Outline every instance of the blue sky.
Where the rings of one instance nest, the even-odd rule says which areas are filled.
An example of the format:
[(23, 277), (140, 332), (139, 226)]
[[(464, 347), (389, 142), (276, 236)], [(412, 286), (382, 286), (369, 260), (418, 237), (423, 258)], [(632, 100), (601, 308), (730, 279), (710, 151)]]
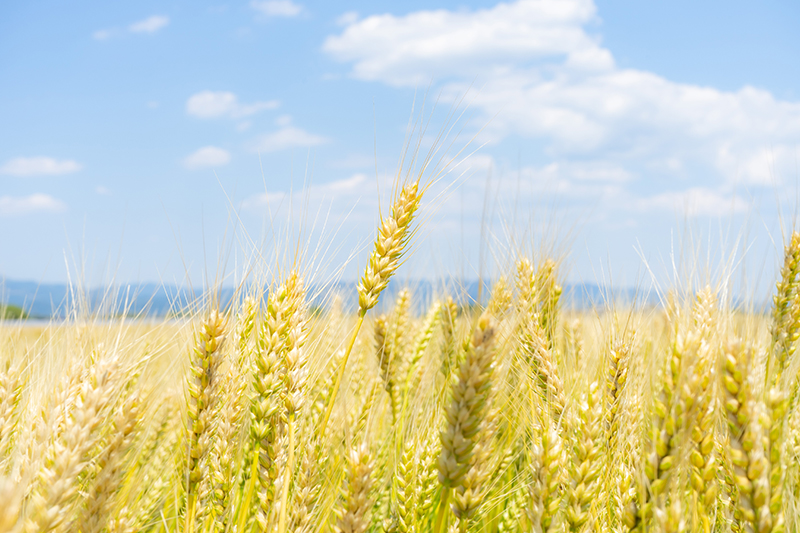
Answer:
[(543, 0), (508, 2), (276, 2), (4, 2), (0, 8), (0, 212), (1, 277), (59, 282), (78, 275), (90, 282), (182, 281), (224, 272), (231, 284), (249, 261), (275, 262), (276, 248), (300, 234), (319, 275), (357, 276), (374, 232), (380, 198), (385, 203), (412, 118), (418, 117), (423, 100), (428, 128), (419, 145), (425, 154), (457, 105), (458, 119), (435, 159), (457, 157), (430, 189), (415, 253), (402, 274), (410, 277), (477, 276), (482, 248), (488, 268), (501, 267), (515, 251), (550, 246), (565, 254), (567, 279), (630, 284), (669, 272), (681, 248), (712, 250), (688, 253), (715, 277), (717, 258), (743, 245), (748, 252), (735, 273), (754, 286), (775, 275), (782, 227), (791, 226), (800, 179), (800, 35), (796, 30), (800, 7), (796, 2), (662, 2)]

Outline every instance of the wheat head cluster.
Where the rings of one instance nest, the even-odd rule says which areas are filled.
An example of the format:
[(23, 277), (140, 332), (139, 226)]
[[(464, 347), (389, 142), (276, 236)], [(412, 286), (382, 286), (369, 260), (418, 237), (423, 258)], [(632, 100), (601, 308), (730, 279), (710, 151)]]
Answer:
[(800, 421), (797, 340), (800, 335), (800, 233), (790, 236), (770, 313), (737, 311), (726, 291), (712, 285), (674, 295), (662, 309), (571, 311), (562, 308), (559, 263), (548, 256), (516, 257), (506, 273), (495, 280), (485, 302), (464, 302), (442, 293), (423, 313), (411, 290), (400, 290), (384, 315), (374, 307), (409, 251), (425, 186), (416, 178), (398, 184), (390, 210), (381, 219), (366, 269), (357, 286), (357, 312), (335, 304), (312, 308), (308, 280), (296, 262), (256, 289), (252, 284), (224, 308), (207, 302), (186, 320), (151, 323), (76, 320), (37, 331), (5, 325), (0, 354), (0, 531), (108, 533), (395, 532), (769, 532), (800, 531)]

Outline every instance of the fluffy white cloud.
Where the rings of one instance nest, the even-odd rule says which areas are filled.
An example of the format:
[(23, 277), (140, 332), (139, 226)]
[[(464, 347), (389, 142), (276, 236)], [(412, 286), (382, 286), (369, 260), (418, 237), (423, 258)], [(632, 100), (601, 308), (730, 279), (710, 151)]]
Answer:
[(154, 33), (168, 25), (170, 21), (169, 17), (156, 15), (143, 20), (131, 24), (128, 28), (131, 33)]
[(60, 175), (72, 173), (81, 170), (82, 165), (73, 160), (58, 160), (54, 158), (42, 156), (36, 157), (20, 157), (9, 160), (0, 167), (0, 174), (4, 174), (24, 177), (42, 175)]
[(268, 17), (293, 17), (299, 15), (302, 11), (302, 6), (293, 2), (290, 0), (252, 0), (250, 3), (251, 8)]
[(352, 21), (341, 35), (327, 38), (322, 49), (341, 61), (354, 62), (353, 74), (360, 79), (383, 81), (395, 85), (425, 84), (432, 78), (440, 79), (454, 75), (477, 74), (503, 70), (533, 59), (555, 56), (567, 57), (577, 68), (606, 69), (613, 67), (612, 57), (584, 32), (580, 26), (595, 17), (595, 7), (590, 0), (531, 0), (505, 4), (473, 12), (440, 10), (415, 12), (401, 17), (385, 14)]
[(701, 179), (715, 188), (714, 181), (752, 185), (780, 183), (782, 177), (791, 176), (791, 163), (800, 155), (800, 102), (780, 101), (767, 91), (746, 86), (734, 92), (674, 82), (651, 72), (616, 67), (612, 54), (584, 28), (598, 16), (592, 0), (521, 0), (475, 11), (420, 11), (401, 16), (386, 14), (351, 20), (339, 35), (329, 36), (322, 49), (336, 59), (352, 64), (351, 76), (396, 86), (427, 85), (432, 79), (442, 83), (443, 99), (455, 101), (477, 86), (467, 99), (470, 106), (483, 112), (478, 118), (483, 140), (493, 142), (514, 134), (543, 143), (545, 154), (562, 165), (570, 161), (603, 160), (607, 166), (621, 169), (619, 176), (647, 176), (654, 173), (680, 180)]
[(253, 146), (253, 150), (259, 152), (273, 152), (293, 148), (299, 148), (316, 146), (322, 144), (327, 143), (328, 139), (322, 136), (316, 135), (294, 126), (286, 126), (275, 132), (263, 136), (258, 139)]
[(202, 91), (191, 96), (188, 100), (186, 106), (186, 112), (190, 115), (200, 118), (240, 118), (252, 115), (265, 110), (276, 109), (280, 103), (276, 100), (256, 102), (249, 104), (241, 104), (234, 93), (222, 91)]
[(224, 149), (212, 146), (207, 146), (201, 148), (184, 158), (184, 166), (190, 169), (197, 169), (201, 168), (223, 166), (229, 163), (231, 159), (230, 153)]
[(40, 193), (36, 193), (25, 197), (4, 196), (0, 196), (0, 215), (5, 216), (13, 216), (38, 213), (54, 213), (66, 211), (66, 205), (61, 201), (49, 195)]

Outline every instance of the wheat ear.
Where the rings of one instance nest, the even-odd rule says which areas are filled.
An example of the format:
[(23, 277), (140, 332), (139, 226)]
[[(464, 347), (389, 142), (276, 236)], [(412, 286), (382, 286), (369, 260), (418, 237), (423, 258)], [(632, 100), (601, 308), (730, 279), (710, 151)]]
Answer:
[(290, 530), (296, 533), (306, 533), (312, 531), (312, 513), (319, 491), (319, 482), (317, 478), (319, 469), (319, 451), (317, 443), (313, 439), (307, 445), (301, 461), (298, 476), (293, 494), (293, 504), (290, 509), (291, 513)]
[(456, 353), (458, 348), (458, 343), (456, 339), (456, 331), (458, 315), (458, 306), (449, 296), (442, 308), (442, 333), (441, 356), (441, 362), (439, 371), (442, 376), (442, 392), (444, 392), (446, 387), (449, 383), (455, 364)]
[[(617, 462), (621, 457), (619, 446), (619, 438), (621, 426), (620, 419), (620, 407), (622, 400), (622, 396), (628, 380), (628, 374), (630, 343), (623, 340), (615, 340), (611, 344), (607, 353), (603, 413), (603, 428), (605, 435), (606, 446), (605, 459), (606, 463), (603, 477), (604, 489), (607, 499), (607, 517), (613, 521), (616, 515), (613, 505), (616, 495), (621, 499), (618, 512), (624, 515), (625, 505), (623, 501), (631, 491), (635, 482), (630, 472), (625, 472), (626, 466)], [(623, 482), (618, 484), (618, 474)]]
[(445, 427), (440, 434), (441, 450), (438, 461), (439, 479), (442, 489), (437, 519), (434, 529), (436, 533), (445, 532), (447, 507), (451, 489), (460, 487), (470, 467), (472, 455), (479, 438), (487, 407), (487, 403), (491, 390), (491, 382), (494, 363), (492, 349), (495, 333), (494, 321), (489, 313), (484, 313), (479, 319), (474, 329), (464, 361), (459, 367), (456, 380), (452, 386), (450, 402), (445, 412)]
[(416, 507), (416, 517), (417, 531), (429, 531), (432, 526), (432, 513), (435, 503), (434, 498), (436, 490), (439, 486), (437, 464), (439, 449), (439, 438), (435, 431), (429, 431), (422, 452), (420, 462), (418, 466), (417, 483), (418, 489)]
[(141, 487), (135, 499), (136, 503), (136, 513), (133, 518), (133, 527), (142, 529), (153, 520), (154, 516), (158, 516), (170, 490), (173, 486), (171, 477), (174, 470), (173, 463), (178, 451), (183, 445), (182, 434), (177, 428), (183, 426), (177, 414), (167, 410), (162, 422), (154, 433), (151, 444), (152, 450), (146, 453), (143, 459), (137, 462), (139, 466), (138, 470), (143, 471), (141, 479)]
[(557, 371), (547, 339), (538, 323), (533, 320), (528, 320), (521, 330), (520, 335), (522, 354), (534, 373), (536, 381), (546, 404), (550, 407), (554, 420), (559, 424), (565, 408), (566, 400), (563, 384)]
[(22, 506), (24, 492), (11, 479), (5, 478), (0, 478), (0, 502), (4, 503), (0, 509), (0, 532), (5, 533), (10, 533), (15, 531), (19, 518)]
[(400, 458), (396, 466), (393, 478), (393, 492), (395, 496), (395, 510), (397, 522), (397, 532), (402, 533), (409, 533), (417, 530), (416, 521), (416, 482), (418, 457), (417, 450), (417, 441), (413, 438), (405, 441)]
[(77, 480), (90, 458), (89, 455), (100, 440), (99, 429), (111, 406), (114, 392), (118, 382), (118, 365), (115, 358), (101, 360), (91, 366), (88, 378), (81, 383), (75, 407), (64, 419), (64, 429), (57, 442), (49, 450), (39, 474), (37, 484), (30, 497), (30, 513), (26, 526), (27, 531), (47, 532), (60, 530), (69, 516), (69, 512), (78, 490)]
[(693, 392), (693, 409), (696, 413), (690, 432), (690, 438), (693, 448), (690, 455), (692, 485), (697, 497), (697, 513), (704, 531), (713, 530), (719, 491), (718, 472), (718, 457), (719, 439), (717, 432), (718, 394), (717, 390), (719, 353), (711, 329), (715, 322), (716, 303), (712, 291), (708, 288), (699, 294), (695, 314), (695, 320), (700, 336), (700, 344), (697, 350), (697, 361), (692, 377), (689, 381), (689, 387)]
[(394, 357), (395, 353), (393, 349), (394, 345), (389, 338), (388, 323), (385, 315), (381, 315), (376, 319), (374, 332), (376, 344), (376, 355), (378, 360), (380, 377), (384, 388), (389, 397), (392, 417), (393, 422), (397, 414), (397, 399), (398, 393), (396, 383), (396, 369), (394, 363)]
[(209, 499), (209, 504), (213, 512), (213, 524), (209, 529), (216, 533), (222, 533), (227, 531), (233, 505), (231, 496), (236, 478), (236, 460), (238, 449), (240, 428), (245, 412), (243, 401), (245, 393), (246, 381), (230, 366), (224, 378), (224, 387), (222, 393), (222, 400), (215, 421), (216, 429), (215, 433), (216, 437), (211, 454), (212, 478), (212, 488)]
[[(800, 232), (794, 231), (784, 250), (784, 262), (781, 272), (781, 277), (777, 283), (776, 293), (773, 299), (772, 350), (767, 362), (767, 368), (765, 376), (769, 387), (780, 380), (781, 375), (786, 366), (788, 359), (794, 354), (796, 342), (800, 336), (800, 278)], [(778, 367), (771, 370), (770, 365), (773, 359)]]
[(86, 500), (86, 506), (82, 518), (77, 521), (83, 533), (100, 533), (107, 524), (114, 502), (113, 497), (117, 491), (122, 473), (125, 456), (130, 446), (137, 428), (139, 417), (139, 396), (135, 393), (127, 398), (114, 417), (110, 440), (95, 461), (95, 467), (98, 472)]
[[(493, 445), (492, 441), (496, 433), (498, 414), (497, 409), (490, 408), (484, 416), (476, 444), (469, 462), (469, 466), (460, 484), (454, 489), (452, 510), (458, 521), (460, 531), (465, 533), (476, 515), (480, 515), (480, 508), (485, 499), (487, 488), (487, 482), (496, 466), (492, 460)], [(491, 407), (491, 398), (487, 400), (488, 407)]]
[(250, 472), (239, 508), (237, 528), (243, 532), (250, 513), (250, 506), (255, 488), (258, 500), (256, 519), (261, 529), (269, 529), (270, 514), (274, 500), (274, 483), (278, 476), (277, 462), (279, 447), (278, 443), (285, 410), (285, 398), (283, 376), (285, 369), (283, 360), (292, 327), (296, 307), (300, 302), (296, 296), (295, 286), (300, 280), (296, 275), (290, 275), (284, 284), (270, 291), (267, 302), (266, 314), (259, 335), (253, 368), (252, 383), (253, 393), (250, 403), (250, 425), (249, 460)]
[(558, 322), (559, 304), (562, 291), (561, 286), (557, 283), (556, 272), (556, 263), (551, 259), (547, 259), (542, 263), (537, 271), (535, 281), (535, 285), (540, 303), (538, 317), (539, 325), (545, 333), (548, 340), (548, 347), (552, 350), (555, 345), (555, 335)]
[(401, 436), (404, 429), (409, 400), (412, 390), (412, 381), (417, 373), (419, 363), (423, 356), (432, 337), (433, 333), (439, 322), (441, 314), (441, 305), (436, 301), (429, 311), (414, 341), (405, 371), (405, 378), (402, 390), (403, 403), (400, 409), (400, 421), (398, 426)]
[(574, 439), (570, 477), (571, 483), (568, 493), (568, 498), (566, 517), (571, 532), (578, 532), (589, 520), (589, 508), (598, 491), (598, 480), (602, 466), (600, 439), (602, 431), (601, 416), (601, 404), (598, 391), (599, 385), (596, 381), (590, 385), (588, 393), (581, 398), (577, 411), (578, 422)]
[(392, 206), (390, 216), (385, 218), (381, 222), (371, 255), (364, 274), (358, 284), (359, 306), (358, 318), (338, 370), (329, 402), (319, 428), (319, 435), (323, 435), (330, 417), (346, 366), (349, 357), (367, 311), (375, 306), (381, 293), (388, 284), (390, 279), (399, 266), (402, 257), (406, 251), (412, 234), (411, 225), (421, 201), (423, 191), (419, 190), (419, 180), (404, 186)]
[(487, 304), (487, 311), (495, 317), (500, 318), (504, 316), (507, 311), (512, 307), (513, 295), (505, 277), (502, 276), (497, 279), (493, 285), (489, 301)]
[(209, 407), (213, 404), (217, 392), (215, 389), (218, 370), (221, 360), (221, 349), (225, 333), (225, 321), (221, 314), (215, 311), (202, 324), (192, 356), (188, 386), (188, 437), (187, 482), (186, 490), (187, 506), (185, 521), (185, 532), (190, 533), (194, 530), (200, 486), (207, 474), (207, 457), (211, 438), (210, 431), (212, 426)]
[(4, 370), (0, 370), (0, 475), (9, 473), (11, 465), (11, 454), (15, 441), (19, 419), (19, 409), (22, 392), (22, 378), (19, 369), (8, 367)]
[(367, 445), (361, 445), (351, 451), (347, 458), (348, 484), (341, 507), (338, 513), (338, 519), (333, 531), (337, 533), (365, 533), (369, 527), (370, 511), (374, 503), (372, 498), (371, 491), (373, 483), (372, 476), (374, 466)]
[(259, 308), (256, 301), (253, 297), (247, 296), (243, 302), (241, 311), (237, 314), (235, 338), (236, 337), (237, 363), (240, 370), (249, 367), (251, 362), (252, 350), (252, 340), (255, 329)]
[(768, 533), (772, 525), (769, 510), (768, 462), (763, 449), (764, 434), (760, 419), (761, 410), (758, 403), (753, 397), (748, 377), (751, 373), (752, 351), (739, 344), (733, 344), (726, 348), (724, 356), (724, 367), (725, 405), (729, 428), (728, 460), (733, 469), (733, 477), (738, 493), (737, 511), (741, 516), (742, 529), (748, 533)]
[(295, 271), (291, 273), (289, 284), (291, 293), (289, 297), (293, 300), (292, 315), (283, 353), (283, 383), (282, 396), (286, 414), (288, 435), (288, 455), (284, 473), (284, 481), (282, 493), (278, 532), (284, 533), (286, 529), (288, 500), (291, 481), (294, 469), (295, 453), (295, 438), (297, 426), (297, 416), (302, 409), (306, 392), (308, 354), (304, 346), (307, 335), (307, 318), (305, 308), (305, 292), (302, 281)]
[(650, 492), (645, 494), (645, 500), (642, 504), (642, 518), (647, 519), (655, 515), (658, 520), (663, 521), (666, 515), (666, 500), (668, 484), (678, 465), (678, 452), (675, 435), (680, 430), (686, 409), (685, 403), (686, 397), (680, 392), (685, 365), (682, 340), (678, 337), (670, 348), (666, 366), (663, 370), (661, 390), (655, 399), (653, 407), (654, 420), (651, 436), (651, 449), (645, 464), (645, 473), (650, 483)]

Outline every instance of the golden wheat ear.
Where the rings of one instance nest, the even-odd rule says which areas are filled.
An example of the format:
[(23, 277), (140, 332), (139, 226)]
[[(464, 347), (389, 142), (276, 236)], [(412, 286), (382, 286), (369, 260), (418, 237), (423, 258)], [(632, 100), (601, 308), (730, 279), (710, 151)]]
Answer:
[(346, 459), (347, 463), (348, 484), (337, 512), (337, 520), (333, 530), (337, 533), (365, 533), (370, 525), (370, 515), (374, 502), (372, 494), (374, 464), (368, 448), (365, 443), (351, 450)]
[(0, 369), (0, 475), (6, 475), (10, 473), (13, 447), (17, 438), (17, 432), (20, 416), (20, 403), (23, 387), (22, 373), (17, 367), (10, 367), (5, 369)]
[(308, 319), (306, 311), (305, 292), (303, 281), (296, 272), (292, 272), (287, 283), (288, 298), (292, 300), (292, 311), (283, 351), (283, 388), (281, 392), (285, 411), (288, 442), (286, 443), (287, 451), (287, 458), (284, 471), (278, 528), (278, 533), (285, 533), (287, 524), (289, 495), (295, 463), (295, 441), (297, 432), (298, 414), (303, 409), (306, 392), (308, 354), (305, 344), (308, 333)]
[(403, 185), (399, 195), (392, 205), (390, 216), (383, 219), (378, 229), (378, 233), (364, 274), (358, 284), (359, 305), (358, 318), (338, 370), (329, 402), (319, 428), (319, 435), (324, 435), (350, 354), (367, 312), (377, 304), (380, 295), (399, 266), (402, 258), (407, 249), (412, 232), (411, 228), (414, 216), (419, 207), (422, 197), (419, 180)]
[(570, 484), (567, 491), (567, 505), (566, 518), (571, 532), (579, 532), (590, 520), (590, 506), (598, 493), (600, 476), (603, 462), (601, 453), (602, 415), (599, 388), (599, 382), (593, 382), (589, 387), (588, 392), (579, 399), (577, 410), (577, 422), (575, 430), (572, 460), (570, 464)]
[(117, 358), (104, 358), (92, 365), (87, 375), (80, 383), (74, 406), (71, 410), (65, 405), (54, 405), (54, 411), (67, 410), (61, 420), (63, 431), (54, 438), (46, 453), (28, 502), (26, 529), (37, 531), (56, 531), (62, 529), (70, 522), (78, 493), (79, 482), (101, 438), (101, 430), (113, 404), (114, 395), (120, 382), (120, 370)]
[(456, 379), (453, 383), (449, 405), (445, 411), (445, 426), (440, 435), (441, 449), (438, 462), (439, 481), (442, 487), (442, 491), (434, 529), (435, 533), (443, 533), (447, 527), (447, 511), (452, 490), (462, 487), (471, 469), (473, 453), (480, 440), (480, 434), (487, 410), (491, 387), (494, 362), (493, 355), (493, 346), (496, 332), (494, 318), (488, 313), (484, 313), (478, 320), (474, 328), (464, 362), (459, 366)]
[(125, 457), (131, 445), (139, 422), (140, 412), (139, 406), (140, 402), (138, 395), (134, 393), (126, 399), (113, 418), (110, 440), (95, 461), (96, 476), (86, 498), (86, 503), (82, 514), (72, 527), (76, 527), (80, 524), (81, 530), (86, 533), (100, 533), (106, 527), (115, 503), (115, 497), (122, 479)]
[(772, 517), (769, 507), (769, 463), (764, 450), (765, 435), (761, 420), (763, 408), (753, 395), (752, 386), (752, 349), (739, 343), (734, 343), (727, 346), (724, 351), (724, 399), (729, 429), (729, 445), (727, 449), (727, 461), (732, 467), (732, 472), (738, 499), (735, 505), (735, 518), (745, 531), (771, 531)]
[(218, 393), (216, 386), (221, 359), (221, 348), (225, 338), (225, 321), (222, 315), (215, 311), (202, 323), (192, 355), (188, 385), (188, 406), (187, 411), (188, 421), (187, 444), (188, 452), (186, 470), (187, 484), (186, 488), (187, 502), (187, 509), (185, 517), (185, 532), (190, 533), (194, 530), (197, 515), (201, 484), (208, 481), (208, 453), (210, 444), (213, 440), (211, 417), (211, 407)]
[[(283, 284), (270, 291), (255, 350), (251, 378), (252, 394), (250, 402), (250, 431), (245, 468), (249, 470), (238, 512), (237, 527), (240, 531), (244, 530), (254, 511), (257, 524), (263, 531), (274, 527), (272, 516), (275, 503), (275, 483), (279, 476), (279, 459), (282, 449), (281, 437), (287, 417), (287, 406), (291, 407), (293, 418), (299, 408), (295, 391), (286, 389), (287, 382), (294, 387), (295, 381), (300, 386), (299, 380), (304, 372), (303, 357), (300, 351), (305, 340), (305, 295), (302, 280), (296, 272), (291, 272)], [(287, 356), (295, 374), (287, 374)], [(250, 508), (255, 498), (255, 509)]]
[[(771, 335), (773, 339), (765, 376), (768, 386), (780, 381), (781, 376), (789, 360), (795, 352), (796, 342), (800, 336), (800, 270), (800, 232), (793, 232), (789, 242), (784, 249), (784, 262), (781, 272), (781, 276), (776, 285), (776, 293), (773, 300)], [(775, 364), (775, 368), (769, 368), (773, 360)]]

